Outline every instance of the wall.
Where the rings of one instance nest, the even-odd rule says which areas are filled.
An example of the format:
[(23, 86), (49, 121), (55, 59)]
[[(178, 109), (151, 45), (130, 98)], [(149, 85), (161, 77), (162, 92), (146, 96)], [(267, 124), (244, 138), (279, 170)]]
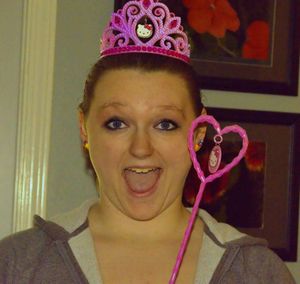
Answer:
[(300, 113), (300, 96), (294, 97), (274, 95), (259, 94), (218, 91), (205, 90), (203, 93), (204, 99), (204, 103), (208, 106), (220, 107), (229, 108), (240, 109), (259, 110)]
[(111, 12), (113, 8), (113, 1), (109, 0), (91, 0), (87, 1), (77, 0), (64, 0), (58, 1), (57, 18), (57, 31), (54, 88), (50, 159), (48, 182), (47, 215), (50, 216), (66, 211), (77, 206), (84, 200), (90, 197), (96, 196), (95, 187), (92, 180), (85, 171), (85, 163), (80, 151), (81, 146), (77, 124), (77, 114), (76, 110), (82, 96), (85, 78), (91, 66), (99, 57), (99, 46), (100, 36), (104, 27), (108, 21)]
[(22, 0), (0, 1), (0, 61), (1, 65), (0, 70), (1, 102), (0, 107), (1, 118), (0, 129), (1, 140), (0, 155), (0, 239), (12, 232), (13, 199), (15, 172), (16, 146), (18, 111), (19, 78), (20, 70), (22, 19)]

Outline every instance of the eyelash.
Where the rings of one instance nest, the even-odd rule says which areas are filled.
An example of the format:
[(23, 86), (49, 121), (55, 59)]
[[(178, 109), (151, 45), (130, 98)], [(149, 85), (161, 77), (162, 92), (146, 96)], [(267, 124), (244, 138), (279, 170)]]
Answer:
[[(116, 122), (125, 123), (122, 120), (116, 117), (110, 119), (104, 123), (104, 127), (111, 131), (114, 131), (119, 130), (124, 128), (113, 127), (108, 125)], [(161, 129), (159, 130), (168, 131), (172, 131), (177, 129), (178, 128), (179, 128), (178, 124), (172, 120), (168, 119), (162, 119), (158, 124), (165, 123), (173, 124), (173, 128), (169, 129)]]
[(107, 130), (115, 131), (120, 129), (121, 128), (117, 128), (109, 126), (109, 124), (116, 123), (114, 122), (119, 122), (124, 123), (123, 121), (118, 118), (112, 118), (110, 119), (104, 123), (105, 128), (109, 129)]
[(173, 128), (169, 129), (160, 129), (163, 130), (168, 131), (172, 131), (177, 129), (179, 127), (177, 123), (172, 120), (166, 119), (164, 119), (160, 121), (159, 124), (160, 124), (164, 123), (173, 124)]

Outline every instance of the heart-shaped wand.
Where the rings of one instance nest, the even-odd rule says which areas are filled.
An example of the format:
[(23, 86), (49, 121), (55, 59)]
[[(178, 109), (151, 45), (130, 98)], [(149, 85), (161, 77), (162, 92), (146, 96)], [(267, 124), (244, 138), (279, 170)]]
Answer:
[[(215, 120), (213, 116), (207, 115), (201, 115), (194, 120), (189, 130), (188, 139), (188, 145), (191, 158), (194, 167), (201, 182), (197, 196), (193, 207), (191, 216), (186, 230), (184, 236), (177, 258), (175, 265), (173, 269), (169, 284), (174, 284), (176, 280), (183, 257), (185, 251), (191, 234), (192, 229), (199, 207), (206, 184), (212, 181), (221, 176), (226, 172), (230, 171), (234, 166), (238, 164), (245, 154), (248, 146), (248, 138), (245, 130), (237, 125), (228, 126), (222, 129), (220, 127), (219, 123)], [(194, 150), (194, 143), (193, 139), (194, 131), (197, 127), (199, 123), (207, 123), (211, 124), (217, 133), (214, 139), (216, 145), (213, 149), (210, 155), (209, 162), (209, 167), (211, 174), (207, 176), (205, 176), (197, 159), (196, 154)], [(220, 145), (223, 140), (223, 135), (232, 132), (239, 134), (242, 140), (242, 147), (238, 155), (228, 164), (222, 169), (218, 170), (219, 165), (222, 157)]]

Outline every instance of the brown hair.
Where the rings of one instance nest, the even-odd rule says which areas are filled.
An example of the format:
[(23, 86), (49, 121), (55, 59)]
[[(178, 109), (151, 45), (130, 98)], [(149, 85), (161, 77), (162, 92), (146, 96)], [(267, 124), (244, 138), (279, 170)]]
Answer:
[(138, 69), (145, 72), (166, 71), (180, 76), (185, 80), (193, 103), (195, 113), (196, 117), (200, 115), (203, 107), (200, 92), (197, 75), (193, 68), (190, 65), (180, 61), (180, 60), (158, 55), (141, 53), (139, 54), (134, 54), (123, 54), (106, 57), (99, 60), (96, 63), (92, 68), (85, 83), (84, 94), (83, 99), (78, 108), (86, 115), (88, 114), (92, 100), (93, 100), (95, 86), (99, 79), (108, 71), (122, 69)]

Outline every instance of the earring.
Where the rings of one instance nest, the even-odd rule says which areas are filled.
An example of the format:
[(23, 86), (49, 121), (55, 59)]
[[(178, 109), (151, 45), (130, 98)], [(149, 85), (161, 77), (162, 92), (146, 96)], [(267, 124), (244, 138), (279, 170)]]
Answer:
[(198, 144), (195, 144), (194, 147), (195, 152), (198, 152), (201, 148), (203, 144), (203, 139), (201, 139)]
[(220, 146), (223, 140), (223, 137), (220, 135), (215, 135), (214, 138), (215, 145), (212, 150), (209, 156), (208, 167), (209, 171), (211, 174), (215, 173), (218, 169), (220, 165), (222, 157), (222, 150)]
[(85, 150), (89, 151), (89, 146), (88, 142), (84, 142), (83, 146)]

